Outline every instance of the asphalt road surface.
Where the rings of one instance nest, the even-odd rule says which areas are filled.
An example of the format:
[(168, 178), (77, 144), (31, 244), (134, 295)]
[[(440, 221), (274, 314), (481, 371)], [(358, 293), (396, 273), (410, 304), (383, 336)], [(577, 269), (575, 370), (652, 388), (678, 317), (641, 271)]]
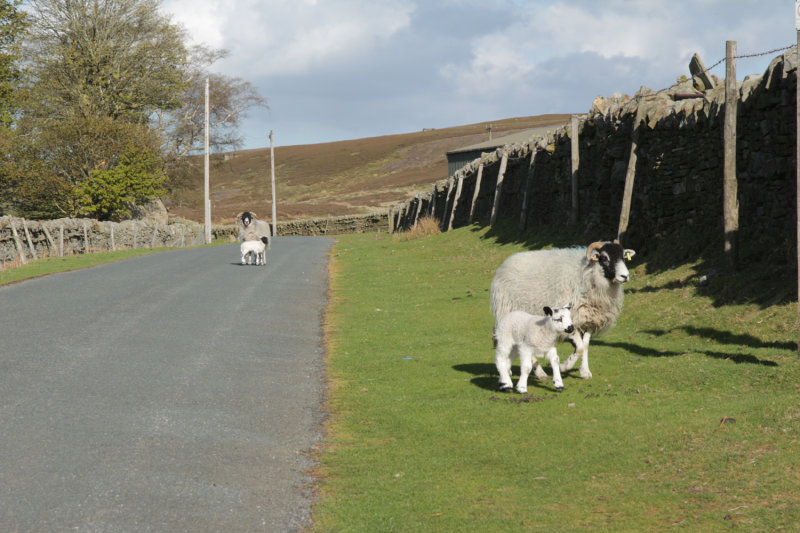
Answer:
[(238, 245), (179, 250), (145, 256), (75, 272), (54, 275), (0, 288), (0, 531), (66, 532), (294, 531), (307, 524), (311, 502), (309, 470), (313, 465), (308, 453), (320, 441), (324, 378), (321, 321), (328, 290), (327, 265), (332, 238), (280, 237), (274, 240), (266, 266), (241, 266)]

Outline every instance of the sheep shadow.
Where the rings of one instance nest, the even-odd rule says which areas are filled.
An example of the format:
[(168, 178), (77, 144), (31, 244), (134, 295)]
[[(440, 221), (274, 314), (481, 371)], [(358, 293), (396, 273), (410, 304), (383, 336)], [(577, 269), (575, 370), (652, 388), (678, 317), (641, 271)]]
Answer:
[[(610, 342), (598, 340), (599, 341), (593, 341), (592, 345), (618, 349), (637, 356), (644, 357), (674, 357), (683, 355), (687, 352), (680, 352), (655, 349), (627, 342)], [(692, 350), (708, 357), (716, 359), (730, 360), (737, 364), (745, 363), (752, 364), (775, 367), (780, 366), (776, 362), (766, 359), (761, 359), (751, 354), (705, 350)], [(667, 332), (663, 330), (650, 330), (645, 332), (655, 335), (665, 335)], [(568, 373), (562, 372), (562, 376)]]
[[(500, 393), (498, 386), (498, 375), (495, 365), (490, 363), (469, 363), (454, 365), (452, 368), (457, 371), (466, 373), (476, 376), (469, 381), (475, 386), (491, 392)], [(546, 391), (555, 392), (555, 390), (552, 386), (552, 381), (543, 382), (538, 380), (532, 373), (528, 381), (528, 389), (532, 388), (541, 389)], [(520, 370), (518, 365), (512, 367), (512, 379), (515, 384), (519, 376)]]

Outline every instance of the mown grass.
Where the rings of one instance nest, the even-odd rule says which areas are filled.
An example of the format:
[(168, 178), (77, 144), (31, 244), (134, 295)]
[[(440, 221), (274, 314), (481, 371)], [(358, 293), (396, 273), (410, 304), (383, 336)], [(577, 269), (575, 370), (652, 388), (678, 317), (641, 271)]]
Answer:
[[(800, 362), (797, 355), (797, 303), (785, 301), (769, 306), (752, 299), (725, 304), (720, 295), (742, 280), (716, 275), (706, 285), (700, 280), (709, 262), (699, 261), (654, 270), (643, 255), (636, 256), (623, 312), (617, 326), (606, 337), (593, 340), (590, 365), (595, 378), (584, 382), (575, 370), (567, 374), (562, 394), (531, 377), (528, 395), (496, 392), (488, 288), (496, 268), (509, 254), (524, 249), (521, 244), (502, 240), (478, 226), (405, 241), (386, 236), (341, 236), (332, 253), (332, 292), (327, 318), (330, 420), (320, 466), (320, 498), (314, 509), (314, 531), (657, 531), (688, 528), (693, 531), (792, 530), (800, 521)], [(563, 244), (541, 240), (536, 245)], [(562, 359), (570, 346), (561, 345)]]

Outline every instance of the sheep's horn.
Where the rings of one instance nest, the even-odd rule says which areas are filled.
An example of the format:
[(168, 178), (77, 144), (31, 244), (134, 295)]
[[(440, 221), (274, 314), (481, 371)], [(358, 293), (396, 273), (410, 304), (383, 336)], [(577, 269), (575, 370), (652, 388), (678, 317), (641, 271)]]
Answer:
[(593, 251), (602, 248), (605, 243), (601, 241), (597, 241), (590, 244), (587, 249), (586, 256), (587, 260), (591, 261)]

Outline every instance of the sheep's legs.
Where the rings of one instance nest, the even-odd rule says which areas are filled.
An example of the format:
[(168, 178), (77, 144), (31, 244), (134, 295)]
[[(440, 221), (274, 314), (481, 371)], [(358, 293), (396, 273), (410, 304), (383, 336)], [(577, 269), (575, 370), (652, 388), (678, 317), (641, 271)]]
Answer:
[(553, 373), (553, 384), (557, 391), (561, 392), (564, 388), (560, 370), (559, 358), (555, 347), (553, 347), (547, 352), (546, 356), (551, 366)]
[(575, 350), (564, 363), (560, 364), (560, 371), (565, 372), (571, 370), (579, 358), (581, 358), (580, 375), (583, 379), (591, 379), (592, 375), (588, 363), (588, 347), (591, 335), (589, 332), (584, 332), (583, 334), (577, 333), (569, 338), (570, 342), (574, 345)]
[(532, 350), (527, 346), (523, 345), (518, 347), (520, 362), (520, 377), (516, 389), (518, 393), (527, 393), (527, 386), (528, 378), (533, 368), (533, 363)]
[(497, 370), (499, 374), (499, 390), (504, 391), (511, 390), (513, 386), (510, 373), (511, 367), (511, 362), (510, 353), (513, 346), (498, 344), (496, 349), (495, 362)]

